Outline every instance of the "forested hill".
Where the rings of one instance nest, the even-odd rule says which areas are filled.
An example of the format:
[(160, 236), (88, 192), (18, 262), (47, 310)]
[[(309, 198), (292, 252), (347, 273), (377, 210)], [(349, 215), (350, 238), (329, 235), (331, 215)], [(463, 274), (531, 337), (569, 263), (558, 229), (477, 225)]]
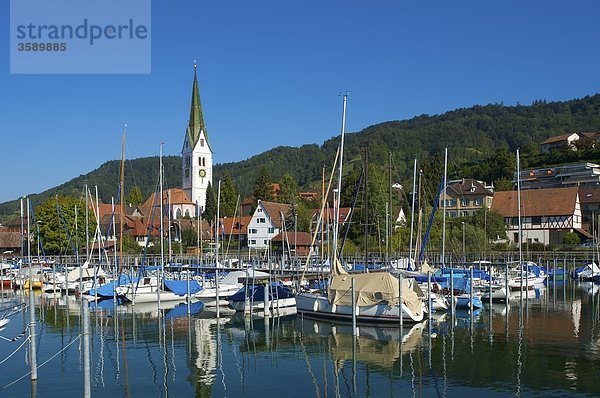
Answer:
[[(449, 147), (450, 160), (454, 165), (475, 164), (483, 161), (503, 148), (513, 150), (520, 147), (525, 157), (537, 154), (540, 142), (551, 136), (573, 131), (600, 131), (600, 95), (560, 102), (535, 101), (532, 105), (507, 106), (496, 104), (459, 109), (435, 116), (422, 115), (408, 120), (384, 122), (347, 135), (345, 147), (345, 162), (358, 160), (368, 145), (370, 162), (386, 165), (391, 151), (394, 172), (399, 179), (406, 178), (412, 169), (412, 159), (425, 160)], [(295, 177), (302, 187), (321, 180), (322, 166), (330, 170), (340, 137), (332, 137), (320, 146), (316, 144), (297, 147), (278, 147), (239, 162), (220, 164), (215, 167), (215, 178), (219, 179), (226, 170), (232, 175), (240, 191), (245, 194), (249, 193), (260, 166), (265, 165), (276, 182), (287, 172)], [(81, 195), (84, 184), (97, 185), (102, 200), (108, 201), (111, 196), (115, 196), (118, 183), (119, 161), (109, 161), (96, 170), (32, 197), (35, 203), (57, 194)], [(155, 156), (127, 161), (125, 187), (140, 186), (144, 198), (156, 188), (158, 160)], [(181, 162), (179, 157), (171, 156), (164, 159), (167, 187), (180, 187)], [(18, 201), (0, 204), (0, 221), (18, 212)], [(464, 177), (486, 178), (486, 176), (473, 175)]]

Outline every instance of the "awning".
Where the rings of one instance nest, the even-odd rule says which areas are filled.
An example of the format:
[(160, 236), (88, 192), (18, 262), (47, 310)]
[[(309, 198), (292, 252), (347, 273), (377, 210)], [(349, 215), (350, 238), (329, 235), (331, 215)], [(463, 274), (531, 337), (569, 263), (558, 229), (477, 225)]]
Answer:
[(594, 237), (590, 234), (590, 233), (585, 230), (581, 228), (574, 228), (575, 231), (581, 235), (585, 237), (590, 239)]

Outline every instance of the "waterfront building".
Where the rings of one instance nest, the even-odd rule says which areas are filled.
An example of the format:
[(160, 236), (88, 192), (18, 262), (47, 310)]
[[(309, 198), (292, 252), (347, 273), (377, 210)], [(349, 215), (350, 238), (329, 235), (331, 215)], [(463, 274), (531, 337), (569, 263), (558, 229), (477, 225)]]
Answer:
[[(212, 184), (213, 170), (213, 152), (209, 142), (201, 104), (196, 73), (196, 65), (194, 65), (194, 74), (190, 114), (182, 149), (182, 188), (190, 199), (193, 204), (196, 204), (201, 212), (204, 210), (206, 203), (206, 191), (209, 183)], [(190, 216), (195, 216), (195, 210)]]
[(540, 144), (541, 148), (540, 149), (542, 153), (547, 154), (554, 150), (559, 150), (566, 149), (575, 150), (577, 149), (576, 142), (580, 140), (589, 140), (593, 144), (597, 143), (600, 139), (600, 133), (596, 132), (573, 132), (551, 137), (547, 139)]
[(268, 248), (272, 239), (282, 231), (285, 220), (288, 216), (292, 207), (290, 204), (285, 204), (258, 200), (257, 206), (248, 225), (248, 247), (251, 249), (262, 250)]
[[(576, 186), (569, 188), (556, 188), (521, 191), (521, 209), (522, 243), (562, 244), (565, 233), (575, 232), (584, 238), (590, 237), (589, 233), (582, 228), (582, 215), (579, 197), (579, 190)], [(508, 230), (507, 234), (512, 243), (519, 243), (518, 192), (516, 191), (501, 191), (495, 193), (491, 209), (502, 215)]]
[(441, 195), (440, 200), (440, 208), (442, 207), (444, 199), (446, 202), (446, 212), (449, 217), (465, 217), (474, 215), (476, 211), (485, 207), (487, 208), (491, 207), (494, 194), (494, 189), (493, 185), (489, 185), (484, 182), (471, 178), (449, 181), (445, 194)]
[[(525, 170), (521, 171), (519, 175), (521, 190), (545, 188), (573, 187), (578, 186), (600, 186), (600, 165), (594, 163), (586, 162), (584, 163), (579, 163)], [(516, 180), (512, 182), (516, 185)]]

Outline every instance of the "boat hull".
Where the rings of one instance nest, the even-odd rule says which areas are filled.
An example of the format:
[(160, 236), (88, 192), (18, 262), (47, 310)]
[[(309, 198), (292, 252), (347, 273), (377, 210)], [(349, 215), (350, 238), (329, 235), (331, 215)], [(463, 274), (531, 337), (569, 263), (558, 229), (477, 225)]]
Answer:
[[(331, 304), (325, 296), (313, 294), (296, 294), (296, 300), (297, 312), (302, 315), (328, 319), (352, 320), (352, 306), (337, 305)], [(399, 323), (400, 306), (390, 306), (386, 304), (378, 304), (369, 306), (357, 307), (356, 318), (358, 322), (385, 323)], [(422, 322), (425, 316), (424, 310), (419, 314), (414, 313), (404, 305), (402, 305), (402, 315), (403, 321), (412, 322)]]

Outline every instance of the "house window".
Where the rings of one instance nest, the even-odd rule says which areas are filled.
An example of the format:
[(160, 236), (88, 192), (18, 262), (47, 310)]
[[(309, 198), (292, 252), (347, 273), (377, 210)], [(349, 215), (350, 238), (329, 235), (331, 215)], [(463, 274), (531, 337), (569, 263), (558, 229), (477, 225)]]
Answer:
[(249, 232), (251, 234), (257, 234), (257, 230), (255, 229), (250, 229)]
[(258, 208), (257, 211), (258, 212), (262, 213), (262, 209), (260, 208)]
[(204, 139), (200, 139), (200, 146), (203, 147), (204, 147)]
[(250, 244), (256, 244), (256, 240), (252, 239), (251, 241), (250, 239)]
[(514, 239), (513, 240), (514, 243), (518, 243), (519, 241), (519, 235), (518, 233), (514, 233), (513, 236)]
[(257, 221), (259, 223), (265, 223), (266, 221), (266, 219), (264, 218), (258, 218)]
[(483, 198), (476, 198), (474, 201), (474, 205), (478, 206), (482, 206), (483, 204)]
[(275, 228), (271, 227), (269, 228), (268, 229), (268, 233), (275, 233)]
[(263, 243), (265, 245), (267, 245), (267, 240), (264, 240)]
[(468, 206), (469, 204), (469, 199), (465, 198), (464, 198), (462, 199), (461, 200), (461, 206)]
[(541, 217), (532, 217), (531, 220), (533, 226), (536, 227), (542, 226), (541, 225)]

